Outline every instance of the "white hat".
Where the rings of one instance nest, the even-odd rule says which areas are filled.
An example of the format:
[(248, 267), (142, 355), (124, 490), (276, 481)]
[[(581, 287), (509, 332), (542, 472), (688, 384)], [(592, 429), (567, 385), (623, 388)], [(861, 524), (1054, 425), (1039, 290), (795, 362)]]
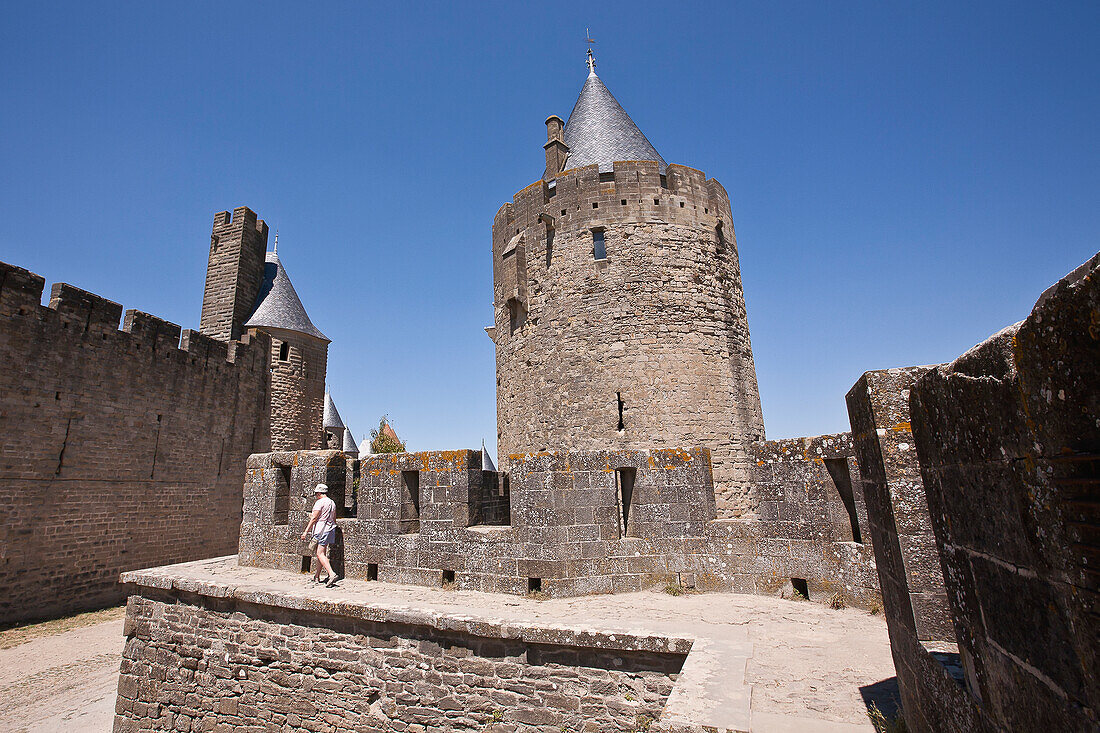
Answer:
[(328, 489), (327, 485), (323, 483), (319, 483), (316, 487), (314, 493), (327, 493)]

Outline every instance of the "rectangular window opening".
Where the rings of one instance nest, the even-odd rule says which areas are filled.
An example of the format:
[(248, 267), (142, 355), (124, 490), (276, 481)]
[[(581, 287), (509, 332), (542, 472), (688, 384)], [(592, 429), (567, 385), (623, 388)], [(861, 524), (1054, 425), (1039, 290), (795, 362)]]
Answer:
[(808, 600), (810, 598), (809, 593), (807, 579), (795, 578), (791, 578), (790, 581), (794, 592), (803, 598)]
[(846, 458), (824, 459), (823, 460), (848, 515), (853, 541), (862, 544), (862, 540), (854, 498), (850, 469)]
[(455, 583), (455, 571), (451, 570), (442, 570), (442, 585), (445, 586), (450, 585)]
[(659, 198), (654, 198), (653, 201), (654, 205), (659, 205), (660, 203), (660, 202)]
[(402, 471), (402, 497), (400, 510), (401, 532), (407, 534), (417, 533), (421, 530), (419, 526), (420, 512), (420, 471)]
[(624, 415), (625, 403), (622, 398), (621, 392), (617, 392), (616, 396), (618, 415), (617, 430), (621, 432), (621, 431), (625, 430)]
[(620, 537), (634, 536), (629, 520), (636, 477), (636, 468), (620, 468), (615, 470), (616, 482), (616, 490), (618, 502), (620, 509)]
[(620, 202), (621, 206), (625, 206), (627, 204), (627, 200), (625, 199), (621, 199)]
[(604, 232), (601, 228), (596, 230), (592, 230), (593, 244), (593, 256), (595, 260), (602, 260), (606, 259), (606, 250)]
[(661, 174), (660, 177), (660, 184), (662, 188), (668, 188), (667, 180), (667, 176), (665, 174)]
[(284, 362), (289, 360), (289, 342), (282, 342), (280, 346), (279, 355), (279, 360)]
[(685, 202), (680, 201), (679, 204), (680, 208), (684, 208), (685, 206)]
[(597, 209), (599, 205), (598, 202), (593, 202), (592, 204), (592, 208), (595, 209)]
[(546, 232), (546, 267), (549, 269), (552, 263), (554, 240), (554, 229), (548, 228)]
[(378, 564), (374, 563), (369, 563), (367, 567), (367, 580), (372, 581), (378, 580)]
[(542, 579), (535, 577), (528, 577), (528, 593), (532, 593), (541, 592), (542, 588)]
[(599, 175), (600, 182), (614, 182), (614, 172), (601, 172)]
[(288, 526), (289, 510), (289, 501), (291, 477), (291, 466), (277, 465), (274, 478), (275, 488), (273, 515), (273, 524), (281, 526)]

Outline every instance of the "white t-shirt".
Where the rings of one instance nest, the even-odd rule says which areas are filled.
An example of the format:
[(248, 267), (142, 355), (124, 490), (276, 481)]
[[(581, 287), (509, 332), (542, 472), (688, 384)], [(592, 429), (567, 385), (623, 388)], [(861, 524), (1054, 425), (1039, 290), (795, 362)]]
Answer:
[(336, 509), (335, 502), (330, 498), (326, 496), (319, 497), (312, 508), (314, 512), (320, 511), (317, 522), (314, 526), (313, 534), (319, 536), (323, 535), (336, 527), (335, 517)]

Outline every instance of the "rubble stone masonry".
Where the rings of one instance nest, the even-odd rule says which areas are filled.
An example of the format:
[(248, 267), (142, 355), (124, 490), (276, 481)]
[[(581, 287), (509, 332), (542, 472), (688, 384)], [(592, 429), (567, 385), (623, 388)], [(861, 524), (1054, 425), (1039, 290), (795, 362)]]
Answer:
[(662, 177), (655, 162), (619, 161), (611, 173), (600, 174), (596, 165), (573, 169), (523, 189), (497, 213), (493, 227), (495, 325), (492, 330), (497, 357), (498, 443), (501, 457), (527, 452), (705, 446), (712, 454), (718, 518), (735, 517), (753, 509), (749, 489), (750, 443), (763, 439), (764, 433), (729, 199), (721, 185), (698, 170), (671, 164)]
[(225, 344), (193, 331), (181, 331), (180, 327), (135, 310), (128, 310), (119, 331), (122, 306), (66, 284), (54, 284), (48, 308), (40, 305), (44, 279), (26, 270), (0, 262), (0, 484), (0, 624), (102, 606), (125, 597), (118, 580), (119, 571), (230, 553), (236, 549), (241, 510), (240, 481), (248, 454), (268, 447), (264, 406), (269, 341), (263, 336)]
[(546, 637), (539, 641), (493, 635), (491, 625), (471, 623), (473, 633), (454, 621), (445, 629), (423, 624), (378, 620), (145, 588), (129, 600), (125, 629), (127, 638), (121, 666), (114, 731), (120, 733), (154, 730), (318, 731), (329, 730), (381, 733), (385, 731), (583, 731), (587, 733), (647, 730), (660, 715), (688, 652), (631, 650), (629, 636), (589, 634), (585, 648), (561, 643), (561, 631), (527, 629), (525, 636)]

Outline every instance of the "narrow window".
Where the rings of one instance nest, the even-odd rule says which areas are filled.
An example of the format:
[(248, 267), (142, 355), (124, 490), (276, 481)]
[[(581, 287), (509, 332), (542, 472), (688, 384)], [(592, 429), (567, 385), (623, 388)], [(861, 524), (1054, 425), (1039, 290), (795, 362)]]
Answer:
[(510, 334), (514, 334), (526, 323), (526, 310), (518, 299), (513, 298), (508, 301)]
[(419, 471), (402, 471), (402, 497), (400, 511), (401, 533), (418, 533), (420, 529), (419, 525), (420, 511)]
[(277, 465), (274, 480), (275, 484), (273, 514), (273, 524), (283, 526), (288, 525), (289, 509), (289, 499), (291, 475), (291, 466)]
[(667, 181), (667, 177), (665, 174), (661, 174), (660, 177), (660, 184), (662, 188), (668, 188)]
[(282, 342), (280, 346), (279, 355), (279, 360), (284, 362), (289, 360), (289, 346), (288, 342)]
[(717, 251), (720, 253), (724, 252), (726, 243), (721, 222), (715, 228), (717, 240)]
[(620, 537), (627, 536), (633, 536), (629, 522), (629, 518), (636, 476), (636, 468), (621, 468), (616, 470), (616, 489), (620, 512)]
[(593, 255), (595, 260), (602, 260), (606, 259), (606, 253), (604, 233), (602, 229), (592, 231), (593, 243)]
[(552, 263), (554, 239), (554, 229), (550, 228), (547, 228), (546, 233), (546, 267), (549, 269)]
[(625, 404), (621, 396), (621, 393), (616, 393), (618, 416), (617, 430), (622, 432), (625, 428), (624, 417), (624, 412)]
[(684, 208), (685, 206), (685, 202), (681, 201), (679, 204), (680, 208)]
[(861, 534), (854, 499), (852, 481), (847, 459), (843, 458), (824, 459), (824, 463), (828, 471), (848, 515), (853, 541), (862, 544)]
[(654, 198), (653, 202), (655, 206), (660, 204), (660, 202), (659, 198)]

